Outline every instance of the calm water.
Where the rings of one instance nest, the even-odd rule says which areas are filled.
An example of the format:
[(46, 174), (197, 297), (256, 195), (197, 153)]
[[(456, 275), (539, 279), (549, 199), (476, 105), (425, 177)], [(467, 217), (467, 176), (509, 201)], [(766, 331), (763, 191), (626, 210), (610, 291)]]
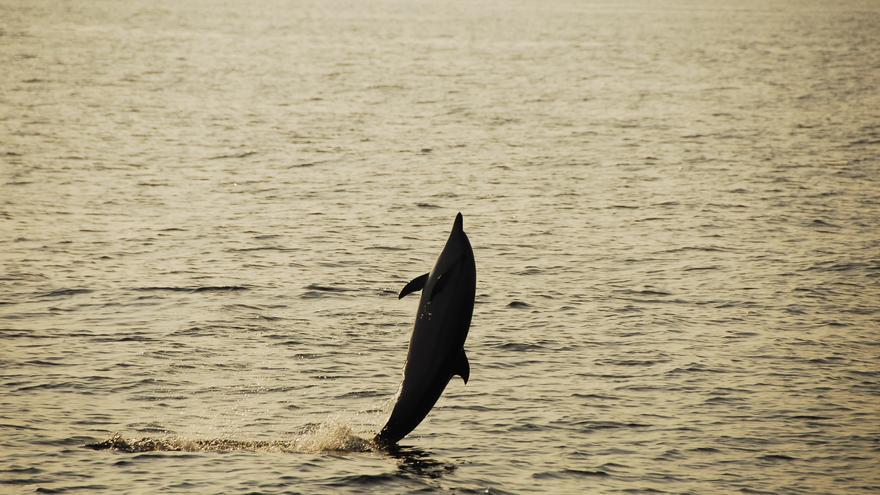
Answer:
[[(878, 493), (880, 486), (880, 5), (876, 2), (660, 2), (194, 1), (0, 1), (0, 432), (0, 493), (335, 493), (448, 491), (490, 493)], [(368, 450), (363, 443), (385, 421), (399, 381), (418, 298), (396, 299), (403, 284), (430, 268), (460, 210), (478, 262), (477, 302), (468, 344), (470, 383), (454, 380), (429, 417), (394, 455)], [(85, 449), (118, 433), (117, 444), (146, 452)]]

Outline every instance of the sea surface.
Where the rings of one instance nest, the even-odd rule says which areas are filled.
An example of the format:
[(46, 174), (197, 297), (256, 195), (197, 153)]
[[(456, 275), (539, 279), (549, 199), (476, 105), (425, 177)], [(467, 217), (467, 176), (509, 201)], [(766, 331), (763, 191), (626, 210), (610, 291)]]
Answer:
[[(880, 5), (875, 1), (502, 1), (0, 0), (0, 493), (251, 493), (880, 494)], [(459, 210), (475, 251), (478, 281), (473, 321), (466, 347), (472, 368), (467, 386), (455, 377), (428, 418), (392, 452), (374, 449), (367, 441), (386, 420), (400, 381), (418, 298), (396, 299), (405, 282), (431, 269)]]

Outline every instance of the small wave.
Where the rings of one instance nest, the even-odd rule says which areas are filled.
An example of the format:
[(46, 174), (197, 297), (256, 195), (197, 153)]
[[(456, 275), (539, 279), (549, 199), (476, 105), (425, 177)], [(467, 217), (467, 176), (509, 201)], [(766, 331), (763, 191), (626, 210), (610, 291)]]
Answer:
[(373, 390), (365, 390), (363, 391), (350, 391), (336, 396), (340, 399), (360, 398), (383, 397), (387, 395), (386, 393)]
[[(80, 389), (80, 383), (76, 381), (61, 381), (63, 382), (51, 383), (42, 383), (31, 385), (23, 385), (13, 390), (16, 392), (23, 392), (41, 390), (70, 389)], [(17, 383), (14, 385), (18, 385), (22, 383)]]
[(525, 343), (509, 342), (505, 342), (496, 346), (498, 348), (510, 351), (525, 352), (538, 350), (545, 348), (539, 344)]
[(395, 474), (381, 473), (379, 474), (359, 474), (343, 475), (326, 482), (328, 486), (336, 486), (349, 488), (353, 486), (366, 486), (379, 485), (392, 482), (398, 479)]
[(370, 250), (395, 251), (407, 251), (409, 248), (401, 247), (389, 246), (379, 245), (374, 246), (369, 246), (363, 249)]
[(685, 366), (673, 368), (673, 369), (666, 372), (665, 374), (670, 375), (674, 375), (686, 373), (724, 373), (725, 370), (717, 368), (712, 368), (699, 363), (692, 363)]
[(244, 252), (267, 251), (288, 252), (292, 252), (298, 249), (284, 247), (280, 246), (258, 246), (256, 247), (235, 248), (231, 248), (227, 251), (232, 252)]
[(815, 219), (808, 225), (810, 226), (820, 228), (840, 228), (840, 226), (829, 222), (827, 222), (821, 219)]
[(345, 293), (355, 291), (356, 289), (334, 286), (328, 286), (316, 284), (311, 284), (305, 287), (307, 291), (303, 293), (300, 297), (304, 299), (310, 299), (334, 296), (341, 296)]
[(812, 421), (821, 421), (830, 420), (835, 419), (829, 416), (811, 415), (794, 415), (789, 417), (792, 419)]
[(653, 366), (657, 364), (668, 362), (670, 360), (662, 358), (660, 359), (610, 359), (598, 360), (597, 364), (605, 366)]
[(253, 441), (222, 438), (214, 439), (195, 439), (176, 436), (132, 438), (127, 438), (118, 433), (103, 441), (84, 445), (84, 447), (96, 450), (110, 450), (128, 453), (161, 452), (225, 452), (242, 451), (265, 452), (301, 453), (340, 452), (366, 452), (378, 449), (373, 443), (354, 434), (348, 426), (337, 424), (320, 424), (309, 428), (294, 438), (282, 440), (261, 440)]
[(236, 153), (219, 155), (208, 158), (214, 160), (222, 159), (226, 159), (245, 158), (256, 154), (256, 151), (246, 151), (244, 152)]
[(631, 295), (654, 296), (671, 296), (672, 293), (664, 291), (647, 289), (641, 290), (625, 289), (620, 290), (615, 290), (614, 292), (622, 294)]
[[(44, 360), (42, 359), (36, 359), (25, 361), (25, 364), (33, 366), (65, 366), (68, 364), (53, 361), (51, 357)], [(57, 357), (53, 359), (58, 359)]]
[(221, 307), (225, 310), (244, 310), (261, 311), (265, 309), (262, 307), (244, 304), (230, 304), (228, 305), (224, 305)]
[(134, 287), (129, 290), (150, 292), (148, 291), (159, 291), (182, 292), (194, 293), (205, 292), (218, 292), (241, 291), (249, 290), (251, 287), (243, 286), (198, 286), (194, 287), (154, 286), (149, 287)]
[(574, 393), (569, 395), (572, 397), (591, 400), (617, 400), (617, 398), (612, 396), (607, 395), (595, 394), (590, 394)]
[(536, 473), (532, 475), (532, 478), (537, 479), (553, 479), (579, 477), (606, 477), (611, 475), (607, 472), (601, 469), (593, 470), (569, 469), (564, 469), (560, 471), (548, 471)]
[(30, 474), (39, 474), (44, 471), (40, 469), (35, 467), (12, 467), (8, 468), (0, 469), (0, 472), (5, 473), (17, 475)]
[(706, 271), (717, 270), (721, 268), (717, 265), (710, 265), (706, 266), (691, 266), (683, 268), (683, 271)]
[(524, 270), (516, 272), (513, 272), (513, 275), (524, 276), (541, 274), (543, 271), (540, 269), (536, 267), (531, 266), (529, 267), (528, 267)]
[(808, 271), (821, 271), (842, 272), (866, 269), (867, 265), (861, 262), (845, 262), (827, 261), (814, 264), (814, 265), (806, 269)]
[(532, 306), (527, 303), (522, 301), (514, 300), (507, 304), (506, 307), (511, 308), (517, 308), (522, 309), (531, 307)]
[(305, 287), (305, 288), (309, 290), (323, 292), (330, 292), (337, 293), (353, 291), (354, 289), (342, 287), (334, 286), (330, 286), (315, 284), (311, 284)]
[(787, 455), (781, 454), (768, 454), (760, 457), (761, 460), (770, 461), (790, 461), (795, 460), (795, 458)]
[(0, 423), (0, 429), (6, 428), (10, 429), (21, 430), (36, 430), (37, 428), (30, 426), (26, 425), (22, 425), (7, 423)]
[(880, 139), (868, 138), (862, 138), (851, 141), (848, 146), (858, 146), (871, 145), (880, 144)]
[(630, 422), (602, 421), (585, 420), (580, 421), (576, 421), (574, 425), (584, 427), (587, 432), (600, 430), (611, 429), (649, 428), (651, 425), (642, 423)]
[(667, 254), (680, 253), (692, 251), (705, 252), (730, 252), (731, 249), (719, 246), (713, 246), (685, 246), (677, 248), (668, 249), (655, 252), (655, 254)]
[(8, 272), (4, 274), (0, 274), (0, 281), (32, 281), (37, 282), (49, 279), (46, 275), (37, 273), (15, 272)]
[[(38, 487), (34, 490), (34, 493), (43, 494), (58, 494), (69, 493), (72, 491), (79, 491), (87, 493), (93, 493), (106, 491), (109, 487), (106, 485), (102, 485), (98, 484), (94, 485), (87, 485), (78, 485), (66, 486), (62, 488), (50, 488), (42, 486)], [(24, 482), (30, 484), (32, 481), (26, 481)], [(40, 481), (43, 482), (50, 482), (48, 481)]]
[(717, 448), (711, 447), (695, 447), (697, 448), (689, 449), (694, 452), (705, 453), (718, 453), (721, 451)]
[(36, 297), (44, 298), (72, 296), (73, 295), (89, 293), (93, 292), (93, 290), (89, 289), (71, 288), (69, 289), (62, 289), (51, 291), (47, 293), (42, 294)]

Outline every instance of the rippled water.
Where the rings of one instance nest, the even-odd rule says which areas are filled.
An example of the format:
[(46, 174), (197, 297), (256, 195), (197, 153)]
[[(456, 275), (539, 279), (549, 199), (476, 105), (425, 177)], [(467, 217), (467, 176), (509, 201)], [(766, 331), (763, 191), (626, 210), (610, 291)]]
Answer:
[[(536, 2), (28, 1), (1, 0), (0, 10), (0, 493), (335, 493), (436, 491), (507, 493), (876, 493), (880, 488), (880, 186), (880, 6), (875, 2)], [(363, 443), (383, 424), (397, 389), (417, 300), (395, 298), (404, 283), (432, 267), (457, 211), (463, 212), (478, 269), (477, 301), (468, 343), (470, 382), (453, 381), (427, 420), (393, 452), (376, 451)]]

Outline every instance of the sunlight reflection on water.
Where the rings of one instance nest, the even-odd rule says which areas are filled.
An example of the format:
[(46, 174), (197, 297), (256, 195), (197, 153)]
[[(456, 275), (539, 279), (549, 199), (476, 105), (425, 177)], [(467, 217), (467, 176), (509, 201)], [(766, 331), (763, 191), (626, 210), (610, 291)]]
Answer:
[[(1, 6), (0, 141), (0, 381), (0, 481), (13, 488), (70, 491), (273, 493), (406, 492), (422, 490), (577, 493), (869, 493), (877, 490), (878, 372), (877, 368), (880, 121), (880, 11), (874, 3), (782, 3), (594, 2), (304, 2), (89, 2), (66, 5), (38, 1)], [(403, 283), (430, 269), (456, 212), (462, 211), (477, 261), (477, 298), (467, 347), (472, 369), (467, 387), (454, 380), (430, 415), (395, 454), (355, 448), (383, 423), (399, 381), (416, 302), (395, 298)], [(97, 452), (81, 447), (114, 438), (128, 445), (152, 441), (199, 447), (195, 452)]]

